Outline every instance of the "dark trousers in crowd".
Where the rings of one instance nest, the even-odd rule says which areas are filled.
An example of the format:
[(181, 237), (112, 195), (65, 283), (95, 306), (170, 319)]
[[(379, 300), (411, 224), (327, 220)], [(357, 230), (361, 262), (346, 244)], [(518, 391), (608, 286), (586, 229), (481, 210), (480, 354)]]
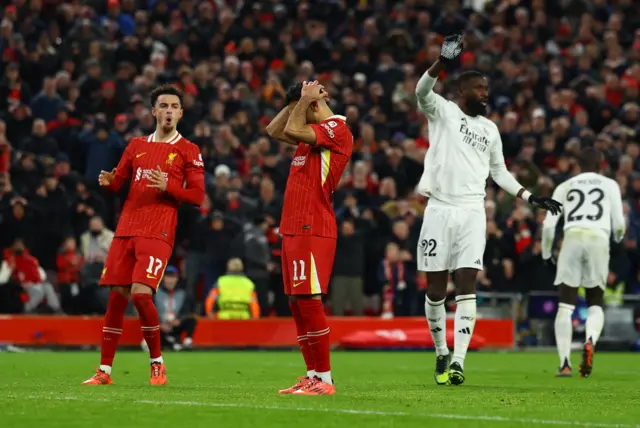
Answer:
[(362, 316), (364, 312), (364, 285), (361, 277), (341, 276), (335, 276), (331, 283), (331, 292), (332, 314), (338, 316), (344, 316), (346, 308), (350, 308), (354, 316)]
[(161, 339), (163, 347), (172, 346), (175, 344), (181, 344), (182, 342), (181, 338), (183, 333), (185, 334), (187, 338), (192, 338), (196, 328), (197, 322), (197, 318), (189, 316), (184, 318), (180, 320), (180, 324), (174, 327), (171, 331), (167, 333), (161, 332)]
[(89, 315), (94, 314), (101, 315), (105, 313), (109, 295), (109, 288), (100, 288), (97, 284), (93, 284), (85, 286), (81, 286), (78, 284), (63, 283), (59, 285), (59, 290), (61, 297), (62, 310), (66, 313), (72, 315)]
[(22, 292), (22, 288), (20, 284), (12, 280), (8, 282), (0, 285), (0, 313), (5, 314), (18, 314), (24, 312), (24, 305), (21, 298)]
[(203, 276), (204, 270), (205, 253), (194, 251), (188, 251), (185, 259), (186, 279), (186, 286), (185, 290), (189, 299), (194, 302), (198, 301), (197, 296), (197, 289), (198, 283)]
[(270, 280), (269, 276), (265, 271), (265, 275), (251, 276), (253, 275), (246, 275), (254, 282), (255, 290), (260, 308), (261, 313), (261, 317), (268, 315), (269, 307), (268, 296)]
[(270, 284), (270, 289), (274, 294), (274, 308), (276, 315), (280, 317), (284, 317), (291, 316), (291, 311), (289, 305), (289, 298), (284, 292), (284, 286), (282, 277), (282, 273), (272, 273), (269, 278)]

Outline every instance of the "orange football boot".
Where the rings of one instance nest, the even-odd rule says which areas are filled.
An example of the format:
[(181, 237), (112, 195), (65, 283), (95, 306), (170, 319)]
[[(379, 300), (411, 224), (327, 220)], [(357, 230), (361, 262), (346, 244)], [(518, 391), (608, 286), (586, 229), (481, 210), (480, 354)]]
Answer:
[(332, 395), (336, 393), (335, 386), (330, 384), (325, 383), (316, 377), (311, 379), (306, 383), (299, 389), (293, 392), (293, 394), (298, 395)]
[(584, 344), (581, 364), (579, 367), (579, 372), (581, 377), (588, 378), (591, 374), (593, 365), (593, 361), (594, 347), (592, 342), (593, 341), (589, 340)]
[(297, 378), (297, 383), (290, 387), (286, 389), (280, 390), (279, 389), (278, 394), (291, 394), (300, 389), (308, 382), (312, 379), (306, 376), (302, 376)]
[(166, 366), (162, 363), (152, 363), (150, 368), (151, 374), (150, 381), (150, 385), (164, 385), (167, 383), (166, 372)]
[(96, 369), (96, 374), (87, 380), (83, 382), (82, 381), (82, 385), (109, 385), (113, 383), (112, 380), (111, 375), (99, 369)]

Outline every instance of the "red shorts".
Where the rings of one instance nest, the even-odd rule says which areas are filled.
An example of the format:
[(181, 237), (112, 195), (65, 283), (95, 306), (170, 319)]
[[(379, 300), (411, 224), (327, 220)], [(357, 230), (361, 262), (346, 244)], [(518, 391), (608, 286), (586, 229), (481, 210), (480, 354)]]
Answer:
[(173, 250), (169, 244), (159, 239), (139, 237), (115, 237), (110, 247), (100, 281), (100, 286), (130, 286), (134, 283), (142, 283), (156, 290), (161, 282), (165, 269)]
[(331, 276), (336, 248), (336, 239), (316, 236), (284, 235), (282, 241), (282, 270), (285, 294), (290, 295), (307, 295), (326, 294)]

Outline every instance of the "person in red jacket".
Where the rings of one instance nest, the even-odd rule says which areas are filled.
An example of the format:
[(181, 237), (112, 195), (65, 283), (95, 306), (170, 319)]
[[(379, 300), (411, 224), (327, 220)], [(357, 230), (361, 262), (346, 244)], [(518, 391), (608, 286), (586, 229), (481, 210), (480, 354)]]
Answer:
[(17, 238), (13, 243), (11, 248), (7, 248), (4, 252), (4, 260), (0, 268), (0, 283), (4, 282), (4, 277), (10, 278), (20, 284), (28, 296), (24, 309), (27, 314), (36, 310), (46, 297), (46, 303), (51, 309), (57, 313), (61, 313), (60, 301), (52, 284), (48, 283), (45, 272), (40, 266), (38, 261), (35, 257), (31, 256), (22, 239)]
[(81, 314), (86, 305), (83, 304), (83, 297), (80, 286), (80, 272), (84, 264), (84, 259), (77, 249), (76, 240), (72, 237), (68, 237), (64, 242), (62, 247), (57, 255), (56, 262), (58, 270), (58, 277), (59, 287), (62, 298), (62, 302), (65, 312), (73, 314)]

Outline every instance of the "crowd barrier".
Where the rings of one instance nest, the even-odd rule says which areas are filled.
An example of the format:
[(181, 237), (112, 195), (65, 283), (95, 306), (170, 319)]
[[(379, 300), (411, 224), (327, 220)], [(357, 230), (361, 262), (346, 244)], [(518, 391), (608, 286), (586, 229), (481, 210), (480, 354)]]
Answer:
[[(103, 317), (0, 315), (0, 342), (26, 346), (100, 346)], [(434, 347), (424, 317), (396, 318), (387, 320), (374, 317), (329, 317), (332, 345), (348, 348), (369, 349)], [(236, 321), (200, 319), (194, 337), (194, 345), (202, 347), (220, 347), (243, 348), (251, 347), (270, 348), (296, 347), (296, 330), (291, 318), (266, 318), (265, 319)], [(497, 348), (513, 348), (515, 343), (515, 327), (512, 319), (477, 319), (472, 350), (484, 347)], [(120, 346), (138, 346), (142, 339), (138, 318), (127, 317), (124, 323)], [(447, 319), (447, 328), (450, 333), (453, 329), (453, 319)], [(452, 332), (448, 340), (452, 342)]]

